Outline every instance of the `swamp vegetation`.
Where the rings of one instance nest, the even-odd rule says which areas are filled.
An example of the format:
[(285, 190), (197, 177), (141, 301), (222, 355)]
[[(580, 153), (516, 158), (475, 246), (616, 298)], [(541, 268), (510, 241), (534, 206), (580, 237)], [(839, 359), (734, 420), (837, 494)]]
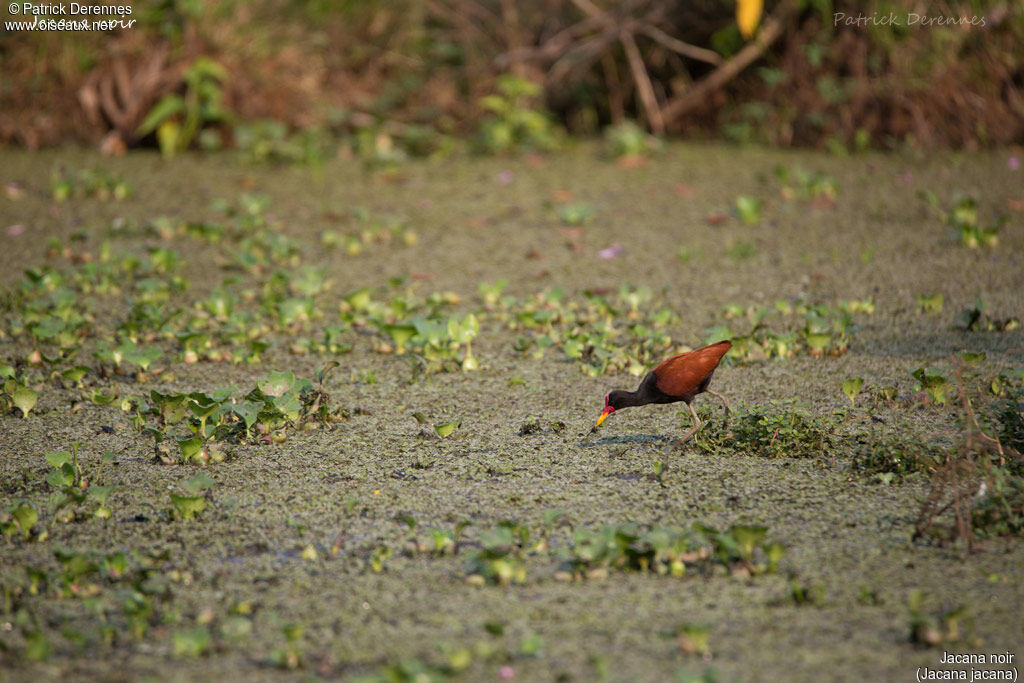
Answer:
[[(3, 153), (0, 270), (0, 664), (10, 680), (339, 678), (357, 680), (908, 680), (919, 666), (937, 667), (943, 652), (1013, 652), (1024, 639), (1024, 479), (1023, 194), (1012, 152), (842, 156), (672, 143), (620, 164), (595, 145), (575, 144), (558, 154), (476, 158), (457, 155), (390, 166), (335, 159), (311, 164), (257, 165), (226, 155), (136, 153), (113, 159), (71, 150)], [(662, 357), (726, 337), (735, 343), (713, 381), (735, 408), (727, 431), (716, 401), (696, 399), (705, 427), (680, 450), (669, 446), (691, 419), (677, 404), (624, 411), (592, 431), (609, 389), (628, 387)]]

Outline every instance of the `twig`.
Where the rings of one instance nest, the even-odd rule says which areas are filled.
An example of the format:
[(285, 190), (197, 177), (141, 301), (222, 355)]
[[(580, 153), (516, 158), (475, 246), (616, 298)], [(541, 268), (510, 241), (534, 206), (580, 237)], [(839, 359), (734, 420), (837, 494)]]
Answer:
[(495, 57), (495, 65), (500, 69), (504, 69), (514, 62), (537, 61), (544, 62), (558, 59), (566, 52), (573, 49), (575, 40), (580, 36), (601, 26), (603, 22), (593, 18), (587, 18), (556, 33), (539, 46), (533, 47), (522, 47), (508, 51)]
[(601, 62), (607, 87), (609, 107), (612, 123), (617, 124), (621, 122), (625, 119), (625, 112), (624, 99), (622, 91), (622, 84), (618, 74), (618, 70), (614, 59), (610, 52), (605, 52), (602, 56)]
[(761, 57), (770, 45), (782, 35), (784, 23), (782, 18), (770, 17), (764, 22), (760, 31), (754, 41), (746, 46), (691, 88), (671, 98), (662, 109), (661, 113), (664, 120), (673, 125), (685, 114), (705, 103), (711, 93), (720, 88), (737, 76), (752, 63)]
[(638, 47), (630, 30), (623, 28), (620, 32), (619, 38), (623, 46), (631, 71), (634, 80), (652, 132), (658, 135), (664, 135), (665, 129), (664, 121), (658, 101)]
[(686, 57), (714, 65), (720, 65), (723, 61), (721, 56), (712, 50), (693, 45), (673, 37), (648, 22), (641, 22), (640, 31), (665, 47)]

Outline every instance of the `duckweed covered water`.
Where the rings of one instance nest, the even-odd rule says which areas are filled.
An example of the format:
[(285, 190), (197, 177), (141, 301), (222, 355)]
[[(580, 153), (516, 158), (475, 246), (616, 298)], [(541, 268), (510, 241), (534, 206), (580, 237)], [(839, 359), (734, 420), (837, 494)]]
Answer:
[[(911, 680), (919, 666), (939, 668), (942, 651), (1017, 652), (1024, 639), (1024, 548), (1019, 539), (992, 539), (975, 553), (911, 542), (925, 477), (883, 481), (851, 467), (859, 438), (903, 431), (954, 448), (961, 430), (954, 406), (920, 405), (911, 371), (937, 365), (950, 377), (961, 352), (985, 352), (975, 371), (982, 378), (1024, 364), (1023, 333), (960, 331), (953, 317), (980, 299), (1000, 320), (1024, 317), (1024, 235), (1020, 217), (1021, 183), (1000, 152), (918, 158), (873, 155), (848, 157), (677, 144), (642, 168), (623, 170), (586, 145), (545, 159), (456, 159), (410, 164), (383, 175), (340, 160), (318, 167), (250, 167), (226, 155), (163, 160), (144, 152), (110, 160), (83, 152), (5, 153), (1, 178), (21, 190), (1, 199), (0, 281), (8, 293), (5, 317), (18, 316), (18, 283), (28, 267), (67, 268), (108, 248), (145, 259), (153, 246), (178, 251), (187, 288), (167, 304), (189, 308), (232, 277), (258, 294), (276, 272), (326, 267), (327, 289), (315, 295), (317, 318), (275, 332), (258, 363), (186, 362), (165, 338), (155, 376), (85, 374), (82, 388), (37, 369), (38, 404), (24, 420), (14, 411), (0, 418), (3, 500), (24, 500), (38, 510), (45, 540), (0, 539), (0, 655), (6, 679), (206, 679), (352, 678), (399, 665), (461, 680), (665, 680), (714, 668), (723, 680)], [(684, 406), (658, 406), (620, 411), (591, 434), (607, 391), (637, 383), (630, 374), (589, 376), (557, 347), (516, 351), (517, 338), (529, 335), (482, 304), (477, 286), (500, 280), (517, 302), (560, 287), (568, 304), (586, 306), (585, 290), (611, 297), (624, 285), (646, 288), (675, 315), (666, 326), (671, 348), (701, 345), (716, 326), (740, 336), (752, 331), (747, 317), (726, 317), (726, 307), (774, 307), (776, 302), (873, 301), (875, 313), (854, 315), (846, 354), (765, 359), (759, 355), (719, 368), (713, 386), (747, 411), (790, 400), (830, 430), (820, 456), (764, 457), (669, 445), (690, 423)], [(339, 420), (222, 445), (227, 460), (205, 466), (154, 463), (153, 439), (133, 428), (118, 399), (104, 406), (89, 399), (94, 389), (126, 396), (238, 388), (240, 396), (272, 370), (309, 378), (332, 357), (341, 363), (324, 381)], [(559, 557), (573, 545), (574, 531), (628, 523), (649, 527), (761, 525), (786, 548), (778, 572), (753, 574), (736, 564), (689, 564), (682, 577), (623, 569), (567, 582)], [(405, 357), (380, 351), (390, 340), (371, 325), (344, 330), (350, 353), (305, 353), (289, 347), (339, 320), (342, 296), (370, 286), (378, 297), (455, 292), (454, 313), (481, 312), (476, 371), (420, 372)], [(274, 233), (293, 239), (297, 255), (247, 271), (224, 256), (233, 248), (147, 228), (159, 215), (186, 222), (225, 221), (212, 202), (236, 203), (242, 194), (265, 195)], [(76, 444), (87, 478), (111, 452), (99, 482), (118, 486), (106, 502), (112, 516), (53, 523), (48, 455)], [(466, 559), (502, 520), (514, 520), (532, 533), (520, 550), (526, 580), (505, 585), (467, 580)], [(921, 194), (932, 191), (947, 210), (957, 189), (974, 197), (985, 217), (1009, 213), (996, 249), (966, 249)], [(59, 166), (105, 169), (135, 186), (125, 200), (52, 199), (51, 172)], [(923, 590), (930, 615), (966, 605), (960, 640), (935, 649), (912, 645), (909, 595)], [(777, 167), (810, 169), (835, 179), (835, 202), (783, 197)], [(357, 234), (368, 227), (361, 214), (401, 223), (416, 239), (365, 239), (357, 255), (326, 243), (324, 233)], [(205, 510), (190, 521), (172, 513), (171, 495), (200, 470), (212, 478)], [(125, 318), (130, 297), (78, 295), (93, 319), (86, 335), (112, 335), (105, 320)], [(0, 340), (0, 363), (27, 373), (31, 346), (10, 328)], [(760, 223), (707, 218), (730, 210), (739, 194), (762, 200)], [(707, 626), (709, 657), (688, 653), (677, 634)], [(593, 210), (584, 226), (564, 226), (557, 207), (583, 201)], [(430, 529), (456, 533), (458, 552), (429, 552)], [(54, 550), (92, 558), (98, 569), (75, 576)], [(918, 314), (916, 297), (944, 294), (941, 314)], [(872, 405), (867, 388), (896, 384), (898, 399)], [(851, 410), (841, 383), (863, 376), (866, 388)], [(814, 601), (793, 600), (794, 585), (810, 587)], [(75, 362), (95, 367), (90, 340)], [(112, 572), (109, 557), (121, 551), (128, 568)], [(459, 426), (444, 439), (431, 426), (451, 422)], [(715, 426), (721, 406), (701, 396)], [(274, 316), (241, 295), (238, 306)], [(765, 321), (787, 332), (782, 314)]]

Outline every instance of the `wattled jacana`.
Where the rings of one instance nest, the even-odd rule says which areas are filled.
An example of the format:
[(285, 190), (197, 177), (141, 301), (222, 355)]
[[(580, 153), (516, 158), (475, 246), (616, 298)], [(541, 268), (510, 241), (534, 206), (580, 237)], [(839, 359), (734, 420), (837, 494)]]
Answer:
[(720, 394), (709, 389), (711, 379), (722, 357), (728, 352), (732, 345), (730, 341), (724, 340), (717, 343), (671, 357), (661, 363), (646, 375), (636, 391), (614, 390), (607, 395), (604, 409), (597, 421), (597, 427), (614, 411), (626, 407), (685, 401), (694, 420), (693, 428), (672, 445), (678, 445), (693, 435), (703, 424), (692, 406), (692, 400), (700, 393), (706, 392), (723, 401), (726, 413), (725, 422), (727, 427), (730, 409), (728, 401)]

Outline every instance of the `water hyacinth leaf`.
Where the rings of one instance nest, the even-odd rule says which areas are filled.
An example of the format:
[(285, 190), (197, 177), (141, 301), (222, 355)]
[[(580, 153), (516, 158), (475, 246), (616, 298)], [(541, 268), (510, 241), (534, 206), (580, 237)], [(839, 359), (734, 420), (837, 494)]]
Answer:
[(108, 405), (117, 399), (118, 395), (116, 389), (111, 394), (105, 394), (102, 389), (96, 388), (91, 395), (91, 401), (96, 405)]
[(938, 293), (930, 296), (926, 295), (918, 295), (916, 300), (918, 312), (924, 314), (941, 314), (944, 302), (944, 297), (942, 293)]
[(177, 442), (181, 455), (182, 462), (187, 462), (198, 456), (202, 451), (204, 440), (201, 435), (197, 434), (188, 439), (178, 440)]
[(580, 226), (591, 222), (598, 212), (596, 207), (586, 202), (578, 202), (561, 206), (558, 211), (558, 216), (562, 223), (567, 226)]
[(536, 633), (531, 633), (524, 636), (521, 641), (520, 650), (523, 655), (528, 657), (537, 656), (544, 647), (544, 639)]
[(12, 401), (15, 406), (21, 410), (23, 417), (27, 418), (30, 411), (36, 406), (38, 399), (38, 394), (34, 390), (24, 387), (16, 390), (12, 396)]
[(66, 464), (71, 464), (73, 460), (73, 456), (71, 452), (67, 451), (61, 451), (48, 454), (45, 457), (48, 463), (55, 468), (60, 469)]
[(205, 510), (207, 501), (204, 496), (184, 496), (172, 493), (170, 495), (175, 514), (179, 519), (188, 520), (193, 519)]
[(699, 654), (703, 655), (709, 652), (710, 627), (704, 624), (686, 624), (681, 627), (679, 633), (680, 648), (687, 654)]
[(808, 346), (814, 353), (823, 354), (824, 350), (828, 347), (832, 339), (832, 334), (814, 333), (808, 333), (805, 337)]
[(243, 616), (231, 616), (222, 621), (220, 628), (221, 635), (228, 640), (237, 643), (241, 643), (250, 637), (253, 629), (251, 620)]
[(180, 482), (180, 486), (188, 493), (192, 495), (197, 495), (215, 485), (216, 481), (204, 472), (200, 472), (195, 475)]
[(364, 309), (370, 304), (372, 291), (370, 288), (364, 288), (346, 295), (343, 299), (353, 310), (360, 311)]
[(939, 369), (932, 367), (926, 368), (918, 368), (910, 374), (919, 382), (915, 390), (918, 391), (924, 391), (932, 400), (936, 405), (944, 405), (946, 402), (946, 394), (948, 387), (948, 381)]
[(208, 630), (204, 626), (193, 629), (175, 631), (173, 635), (173, 652), (176, 657), (198, 657), (204, 654), (210, 646), (212, 642), (211, 636)]
[(74, 485), (74, 469), (70, 463), (66, 463), (59, 468), (52, 471), (46, 476), (45, 481), (51, 486), (56, 489), (62, 489), (66, 487)]
[(586, 348), (585, 342), (573, 338), (565, 341), (563, 347), (563, 351), (568, 358), (573, 359), (577, 359), (581, 358)]
[(730, 528), (730, 534), (739, 547), (743, 559), (750, 561), (757, 546), (761, 544), (768, 530), (766, 526), (750, 525), (735, 525)]
[(117, 487), (116, 485), (107, 485), (105, 486), (91, 486), (87, 491), (88, 498), (96, 502), (101, 506), (105, 506), (106, 502), (110, 495)]
[(417, 336), (429, 345), (439, 347), (449, 339), (450, 332), (450, 328), (443, 323), (425, 318), (421, 317), (417, 317), (413, 321), (414, 328)]
[(340, 362), (336, 360), (331, 360), (326, 363), (317, 370), (316, 375), (317, 384), (322, 385), (330, 371), (340, 366)]
[(226, 386), (224, 387), (219, 387), (215, 389), (212, 395), (212, 399), (219, 404), (222, 404), (239, 390), (233, 386)]
[(860, 392), (864, 383), (864, 379), (860, 377), (846, 379), (842, 385), (842, 391), (848, 398), (853, 406), (855, 402), (856, 397)]
[(386, 324), (381, 327), (387, 335), (395, 342), (396, 348), (396, 352), (401, 354), (405, 352), (405, 345), (417, 332), (417, 328), (411, 324)]
[(735, 201), (735, 206), (736, 214), (745, 225), (753, 225), (761, 222), (761, 210), (762, 204), (761, 200), (745, 195), (739, 195)]
[(79, 365), (62, 371), (61, 375), (63, 378), (73, 382), (80, 383), (83, 378), (90, 368)]
[(154, 445), (161, 443), (166, 435), (164, 431), (153, 427), (146, 426), (142, 428), (142, 432), (151, 436), (154, 440)]
[(273, 407), (287, 420), (294, 422), (298, 420), (302, 410), (302, 404), (298, 397), (292, 393), (289, 393), (273, 399)]
[(12, 509), (8, 508), (3, 512), (9, 512), (9, 521), (6, 514), (0, 514), (0, 527), (4, 535), (12, 535), (18, 532), (22, 534), (23, 539), (27, 540), (30, 537), (32, 530), (38, 522), (38, 514), (34, 507), (26, 503), (22, 502)]
[(290, 371), (274, 371), (263, 377), (258, 380), (257, 385), (262, 392), (268, 396), (273, 397), (279, 397), (284, 395), (293, 385), (295, 381), (294, 373)]
[(204, 421), (218, 409), (221, 404), (217, 400), (210, 396), (200, 393), (194, 393), (188, 396), (188, 407), (195, 417), (202, 421)]
[(462, 421), (456, 421), (439, 424), (435, 424), (434, 429), (440, 438), (448, 438), (460, 425)]
[(785, 546), (779, 542), (773, 542), (764, 548), (765, 553), (769, 562), (768, 571), (773, 572), (777, 571), (779, 561), (782, 557), (785, 551)]
[(47, 661), (51, 655), (52, 649), (50, 641), (42, 631), (33, 631), (25, 635), (25, 656), (32, 661), (41, 662)]
[(246, 399), (246, 400), (236, 404), (231, 407), (232, 412), (238, 416), (244, 423), (247, 432), (258, 420), (260, 411), (263, 406), (260, 403)]

